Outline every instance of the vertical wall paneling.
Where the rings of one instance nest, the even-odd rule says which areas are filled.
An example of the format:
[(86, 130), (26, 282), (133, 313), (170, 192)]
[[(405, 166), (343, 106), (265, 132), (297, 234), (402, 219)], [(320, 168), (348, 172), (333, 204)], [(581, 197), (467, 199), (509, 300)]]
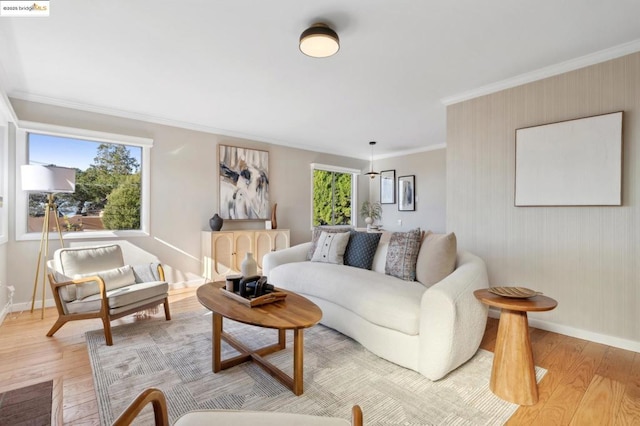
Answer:
[[(629, 346), (640, 348), (640, 277), (639, 273), (640, 215), (640, 147), (640, 52), (610, 61), (449, 106), (447, 112), (447, 228), (456, 232), (459, 244), (483, 257), (488, 264), (491, 285), (518, 285), (536, 289), (558, 300), (557, 310), (533, 317), (560, 326), (627, 342)], [(607, 207), (514, 207), (515, 151), (515, 129), (540, 124), (623, 110), (623, 206)]]

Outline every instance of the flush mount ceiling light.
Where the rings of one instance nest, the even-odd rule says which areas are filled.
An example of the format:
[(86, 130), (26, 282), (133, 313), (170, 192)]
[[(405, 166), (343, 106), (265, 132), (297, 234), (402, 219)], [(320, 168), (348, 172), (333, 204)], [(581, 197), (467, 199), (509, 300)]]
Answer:
[(316, 23), (301, 33), (299, 46), (300, 50), (306, 55), (311, 57), (322, 58), (334, 55), (339, 49), (339, 39), (337, 33), (324, 23)]
[(371, 147), (371, 156), (370, 171), (364, 174), (372, 179), (373, 179), (380, 174), (377, 172), (373, 171), (373, 149), (376, 144), (376, 142), (374, 141), (370, 141), (369, 144)]

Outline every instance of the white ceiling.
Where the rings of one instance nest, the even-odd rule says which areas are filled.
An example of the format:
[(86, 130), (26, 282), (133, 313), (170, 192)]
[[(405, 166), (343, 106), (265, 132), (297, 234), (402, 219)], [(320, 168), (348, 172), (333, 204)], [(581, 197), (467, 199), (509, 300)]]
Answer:
[[(369, 140), (377, 140), (376, 157), (427, 149), (446, 143), (445, 99), (456, 100), (640, 50), (640, 0), (313, 0), (183, 0), (179, 1), (145, 0), (51, 0), (49, 18), (0, 18), (0, 87), (11, 97), (75, 107), (314, 150), (362, 158), (370, 156)], [(299, 33), (318, 20), (328, 23), (338, 32), (342, 45), (337, 55), (323, 59), (306, 58), (298, 49)]]

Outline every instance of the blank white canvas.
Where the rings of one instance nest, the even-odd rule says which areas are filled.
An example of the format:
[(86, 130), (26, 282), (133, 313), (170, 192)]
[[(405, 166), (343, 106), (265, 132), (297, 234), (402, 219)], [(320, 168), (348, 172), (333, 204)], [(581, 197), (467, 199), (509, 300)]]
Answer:
[(515, 206), (568, 206), (591, 205), (621, 205), (622, 149), (622, 112), (597, 116), (516, 130), (516, 157)]

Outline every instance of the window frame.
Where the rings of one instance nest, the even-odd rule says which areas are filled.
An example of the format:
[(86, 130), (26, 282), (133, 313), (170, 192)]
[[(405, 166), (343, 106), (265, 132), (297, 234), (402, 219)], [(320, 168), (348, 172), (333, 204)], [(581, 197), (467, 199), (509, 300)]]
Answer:
[[(16, 191), (15, 222), (16, 240), (20, 241), (31, 240), (41, 240), (42, 232), (27, 232), (28, 202), (28, 193), (22, 191), (21, 186), (20, 166), (28, 163), (28, 134), (33, 133), (107, 143), (141, 147), (140, 169), (141, 177), (141, 230), (108, 230), (85, 232), (63, 232), (64, 238), (68, 240), (83, 239), (95, 239), (119, 237), (150, 236), (150, 180), (151, 158), (150, 151), (153, 145), (154, 139), (68, 127), (32, 122), (21, 121), (16, 131)], [(55, 238), (55, 233), (50, 232), (50, 238)]]
[(345, 173), (352, 174), (351, 185), (351, 200), (352, 204), (350, 222), (351, 220), (351, 225), (331, 225), (334, 227), (355, 228), (356, 226), (358, 214), (358, 195), (357, 191), (358, 185), (358, 177), (361, 173), (361, 170), (337, 166), (315, 163), (310, 163), (310, 219), (311, 229), (313, 229), (314, 203), (313, 197), (314, 185), (314, 170), (321, 170), (330, 172)]

